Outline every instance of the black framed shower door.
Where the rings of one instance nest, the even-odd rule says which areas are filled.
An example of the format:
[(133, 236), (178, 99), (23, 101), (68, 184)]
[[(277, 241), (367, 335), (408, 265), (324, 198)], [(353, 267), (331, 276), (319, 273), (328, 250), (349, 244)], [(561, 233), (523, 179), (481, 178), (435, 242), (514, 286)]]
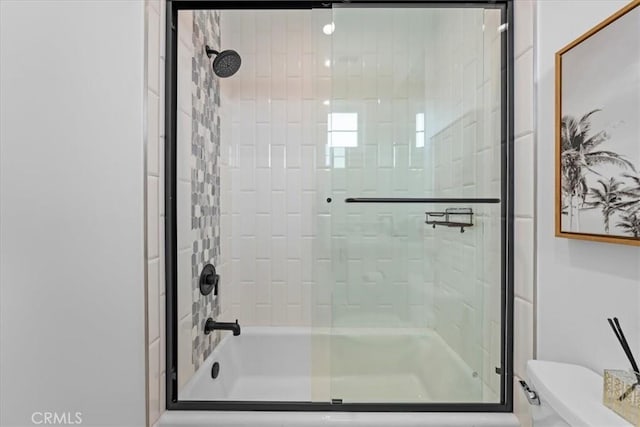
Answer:
[[(270, 9), (331, 9), (334, 4), (340, 4), (345, 2), (332, 0), (264, 1), (166, 0), (165, 123), (165, 189), (166, 319), (166, 410), (294, 411), (381, 412), (513, 412), (513, 331), (514, 303), (513, 274), (514, 162), (513, 131), (514, 87), (513, 18), (514, 0), (495, 0), (477, 1), (455, 0), (423, 1), (405, 0), (401, 1), (349, 0), (350, 5), (383, 5), (387, 7), (418, 6), (422, 7), (455, 8), (478, 7), (499, 9), (508, 29), (501, 35), (501, 109), (500, 113), (501, 149), (501, 199), (472, 199), (480, 203), (501, 203), (501, 368), (496, 367), (496, 374), (500, 375), (500, 403), (359, 403), (292, 401), (230, 401), (179, 400), (178, 394), (177, 253), (177, 127), (176, 123), (177, 105), (177, 72), (178, 10)], [(440, 203), (446, 199), (428, 199), (433, 203)], [(471, 199), (451, 199), (447, 202), (462, 200), (473, 203)], [(359, 202), (357, 199), (345, 199), (347, 203)]]

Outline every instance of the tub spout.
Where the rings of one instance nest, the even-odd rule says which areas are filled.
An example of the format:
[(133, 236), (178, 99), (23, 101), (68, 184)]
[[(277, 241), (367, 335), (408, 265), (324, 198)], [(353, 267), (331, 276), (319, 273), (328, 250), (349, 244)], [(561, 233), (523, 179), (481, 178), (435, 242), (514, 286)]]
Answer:
[(211, 331), (216, 330), (227, 330), (232, 331), (234, 336), (240, 335), (241, 331), (240, 325), (238, 324), (238, 320), (236, 319), (235, 323), (229, 322), (218, 322), (212, 319), (213, 318), (208, 318), (205, 323), (204, 332), (207, 336)]

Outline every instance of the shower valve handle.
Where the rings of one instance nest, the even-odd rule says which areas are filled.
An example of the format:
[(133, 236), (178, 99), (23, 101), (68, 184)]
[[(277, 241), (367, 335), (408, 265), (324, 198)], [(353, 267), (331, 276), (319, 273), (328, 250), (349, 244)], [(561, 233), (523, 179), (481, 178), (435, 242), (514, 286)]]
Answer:
[(214, 296), (218, 294), (218, 286), (220, 277), (217, 273), (215, 267), (211, 264), (207, 264), (203, 269), (200, 276), (199, 284), (199, 288), (202, 295), (209, 295), (213, 291)]
[(217, 286), (219, 279), (220, 276), (217, 274), (210, 273), (212, 274), (207, 274), (204, 279), (206, 283), (206, 284), (210, 285)]

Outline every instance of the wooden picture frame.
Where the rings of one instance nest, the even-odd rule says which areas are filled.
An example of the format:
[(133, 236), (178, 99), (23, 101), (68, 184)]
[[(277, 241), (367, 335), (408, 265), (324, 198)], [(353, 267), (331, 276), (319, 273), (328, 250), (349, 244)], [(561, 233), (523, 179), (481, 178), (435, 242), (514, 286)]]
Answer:
[(555, 235), (559, 237), (640, 246), (640, 0), (633, 1), (557, 52), (555, 65), (556, 101), (555, 121), (556, 143)]

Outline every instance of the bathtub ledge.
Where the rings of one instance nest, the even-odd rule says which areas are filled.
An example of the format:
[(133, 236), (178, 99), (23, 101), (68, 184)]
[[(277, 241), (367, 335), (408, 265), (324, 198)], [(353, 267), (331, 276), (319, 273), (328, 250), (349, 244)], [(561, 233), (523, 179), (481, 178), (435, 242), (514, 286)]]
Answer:
[(343, 412), (339, 413), (313, 412), (249, 412), (227, 411), (166, 411), (156, 425), (158, 427), (238, 427), (242, 426), (271, 427), (312, 427), (335, 426), (364, 427), (423, 427), (427, 426), (448, 427), (516, 427), (520, 425), (515, 415), (511, 413), (385, 413)]

